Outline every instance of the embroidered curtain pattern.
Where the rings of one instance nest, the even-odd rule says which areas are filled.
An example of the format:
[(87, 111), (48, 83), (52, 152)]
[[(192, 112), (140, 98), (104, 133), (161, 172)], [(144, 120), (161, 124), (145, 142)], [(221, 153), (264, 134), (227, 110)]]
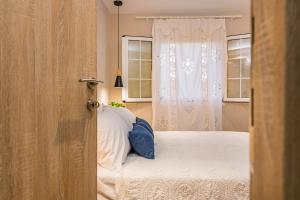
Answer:
[(199, 19), (195, 20), (183, 19), (176, 20), (171, 19), (169, 20), (155, 20), (153, 28), (153, 125), (155, 130), (166, 131), (213, 131), (222, 129), (222, 100), (223, 94), (222, 90), (223, 82), (223, 71), (227, 60), (225, 19)]

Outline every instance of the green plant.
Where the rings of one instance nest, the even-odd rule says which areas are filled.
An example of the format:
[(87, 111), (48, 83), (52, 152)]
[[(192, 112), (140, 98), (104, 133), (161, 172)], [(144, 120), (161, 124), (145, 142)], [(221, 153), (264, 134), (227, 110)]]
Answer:
[(121, 107), (126, 107), (124, 104), (116, 102), (112, 102), (108, 105), (110, 105), (114, 107), (120, 108)]

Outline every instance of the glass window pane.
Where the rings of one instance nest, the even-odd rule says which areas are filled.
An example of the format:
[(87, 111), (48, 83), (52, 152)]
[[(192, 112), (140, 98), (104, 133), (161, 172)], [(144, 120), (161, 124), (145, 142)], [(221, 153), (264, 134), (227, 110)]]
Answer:
[(128, 70), (128, 75), (127, 79), (128, 81), (127, 90), (128, 94), (128, 98), (134, 98), (138, 99), (143, 98), (152, 98), (152, 87), (151, 83), (152, 75), (152, 41), (148, 41), (140, 40), (132, 38), (132, 40), (128, 40), (128, 66), (127, 72)]
[(128, 78), (131, 79), (139, 79), (140, 77), (140, 61), (136, 60), (138, 61), (134, 60), (129, 60), (128, 63)]
[(240, 80), (228, 80), (227, 89), (228, 94), (228, 98), (240, 98)]
[(128, 83), (128, 97), (131, 98), (140, 98), (140, 81), (138, 80), (129, 80)]
[(152, 92), (151, 81), (146, 80), (142, 80), (144, 81), (141, 81), (141, 87), (142, 89), (141, 94), (142, 92), (141, 97), (144, 98), (151, 98), (152, 94)]
[(242, 81), (241, 88), (242, 86), (241, 90), (242, 94), (242, 98), (250, 98), (250, 80), (248, 79), (243, 79)]
[(228, 43), (228, 50), (233, 50), (241, 48), (240, 47), (240, 40), (238, 39), (234, 39), (236, 40), (229, 40)]
[(246, 58), (244, 57), (250, 58), (251, 56), (251, 49), (249, 48), (244, 48), (242, 49), (241, 50), (241, 57)]
[(250, 76), (250, 74), (251, 62), (249, 58), (244, 58), (246, 59), (242, 59), (241, 66), (242, 74), (242, 78), (249, 78)]
[(241, 54), (240, 53), (240, 49), (236, 49), (238, 50), (232, 50), (228, 51), (228, 58), (230, 59), (235, 58), (239, 58)]
[(141, 46), (141, 58), (144, 59), (152, 59), (152, 42), (150, 41), (142, 41)]
[(128, 58), (131, 59), (140, 59), (140, 41), (137, 41), (131, 40), (129, 41), (128, 42)]
[(250, 48), (251, 46), (251, 39), (249, 38), (243, 38), (245, 39), (241, 39), (240, 42), (240, 47), (243, 48)]
[(142, 74), (141, 78), (144, 79), (151, 79), (152, 75), (152, 62), (148, 61), (142, 61), (142, 72), (141, 76)]
[(228, 63), (228, 73), (227, 71), (228, 75), (227, 73), (228, 78), (240, 78), (240, 60), (238, 59), (234, 59), (236, 60), (229, 60)]

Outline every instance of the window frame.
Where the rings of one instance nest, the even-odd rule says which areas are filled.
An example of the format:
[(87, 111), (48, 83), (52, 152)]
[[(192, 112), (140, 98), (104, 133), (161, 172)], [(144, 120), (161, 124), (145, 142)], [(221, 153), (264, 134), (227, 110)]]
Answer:
[[(234, 98), (228, 97), (228, 75), (227, 77), (228, 69), (228, 57), (227, 55), (227, 59), (226, 66), (224, 72), (224, 92), (223, 102), (228, 102), (245, 103), (249, 103), (250, 101), (250, 97), (248, 98), (244, 97)], [(233, 35), (227, 36), (227, 45), (225, 46), (228, 46), (228, 43), (229, 40), (246, 39), (248, 39), (252, 37), (250, 33), (245, 34)], [(241, 80), (242, 78), (240, 73), (240, 77), (237, 79)], [(252, 45), (250, 42), (250, 48), (252, 48), (251, 45)], [(227, 48), (226, 50), (228, 54), (228, 47)], [(251, 78), (249, 75), (249, 80), (251, 80)], [(252, 59), (251, 57), (251, 61), (252, 63)], [(240, 72), (241, 74), (241, 71)], [(241, 88), (241, 85), (240, 86)]]
[[(128, 56), (128, 44), (130, 40), (137, 41), (150, 41), (152, 45), (152, 53), (153, 51), (153, 39), (152, 37), (134, 36), (123, 36), (122, 39), (122, 70), (123, 68), (122, 75), (123, 83), (122, 94), (122, 98), (123, 102), (130, 103), (135, 103), (152, 102), (152, 97), (150, 98), (129, 98), (128, 95), (128, 69), (129, 69), (128, 65), (129, 61)], [(152, 55), (151, 62), (151, 69), (153, 69), (153, 57)], [(152, 74), (151, 77), (151, 84), (153, 80)], [(140, 86), (140, 93), (142, 88)], [(140, 51), (141, 49), (141, 44), (140, 46)], [(140, 57), (140, 62), (142, 61)], [(141, 67), (141, 62), (140, 65)]]

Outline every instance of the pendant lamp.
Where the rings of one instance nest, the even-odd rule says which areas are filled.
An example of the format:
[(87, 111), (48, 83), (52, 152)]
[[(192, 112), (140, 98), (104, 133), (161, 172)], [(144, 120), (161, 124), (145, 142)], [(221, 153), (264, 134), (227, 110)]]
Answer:
[(116, 0), (115, 2), (114, 0), (114, 5), (117, 6), (118, 10), (118, 35), (117, 39), (118, 43), (118, 69), (116, 78), (114, 87), (118, 88), (122, 88), (123, 86), (122, 76), (120, 66), (120, 16), (119, 9), (121, 5), (122, 7), (123, 3), (121, 0)]

